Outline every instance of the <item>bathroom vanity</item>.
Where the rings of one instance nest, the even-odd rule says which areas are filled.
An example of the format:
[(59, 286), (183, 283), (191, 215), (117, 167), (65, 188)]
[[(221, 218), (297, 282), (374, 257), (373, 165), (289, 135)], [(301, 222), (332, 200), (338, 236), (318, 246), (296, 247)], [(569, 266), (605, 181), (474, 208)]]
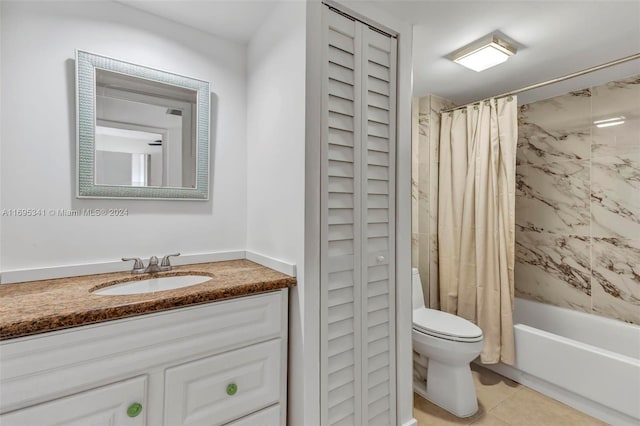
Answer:
[[(103, 296), (90, 293), (102, 283), (128, 279), (126, 273), (108, 274), (0, 286), (2, 300), (0, 328), (0, 393), (0, 422), (3, 426), (35, 424), (96, 425), (282, 425), (286, 424), (286, 384), (287, 370), (288, 288), (295, 285), (295, 279), (245, 260), (176, 267), (172, 274), (188, 273), (210, 274), (211, 280), (194, 286), (161, 292), (120, 296)], [(40, 290), (41, 306), (29, 306)], [(20, 318), (20, 303), (25, 303), (24, 316)]]

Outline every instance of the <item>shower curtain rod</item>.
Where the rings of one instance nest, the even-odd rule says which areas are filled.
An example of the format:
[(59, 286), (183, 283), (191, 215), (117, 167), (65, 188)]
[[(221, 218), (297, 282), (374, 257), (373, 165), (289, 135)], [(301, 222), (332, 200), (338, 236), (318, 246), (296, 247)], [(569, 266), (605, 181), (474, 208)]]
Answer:
[[(583, 75), (613, 66), (637, 59), (640, 59), (640, 53), (635, 54), (592, 67), (576, 72), (542, 82), (531, 85), (512, 91), (508, 92), (492, 97), (493, 98), (501, 98), (514, 95), (523, 92), (556, 83)], [(483, 100), (470, 103), (469, 104), (453, 108), (443, 110), (439, 111), (442, 113), (449, 112), (459, 109), (464, 108), (468, 105), (473, 105), (482, 102)], [(491, 98), (487, 98), (486, 100)]]

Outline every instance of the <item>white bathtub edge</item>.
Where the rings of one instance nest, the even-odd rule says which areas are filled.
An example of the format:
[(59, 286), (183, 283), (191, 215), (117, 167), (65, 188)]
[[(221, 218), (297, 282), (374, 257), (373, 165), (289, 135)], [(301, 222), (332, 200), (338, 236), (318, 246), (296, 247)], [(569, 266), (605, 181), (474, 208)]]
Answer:
[(488, 369), (552, 398), (600, 420), (613, 425), (620, 426), (637, 426), (637, 420), (623, 413), (605, 406), (595, 401), (583, 397), (558, 386), (536, 377), (510, 366), (503, 364), (487, 365), (476, 362), (478, 365)]

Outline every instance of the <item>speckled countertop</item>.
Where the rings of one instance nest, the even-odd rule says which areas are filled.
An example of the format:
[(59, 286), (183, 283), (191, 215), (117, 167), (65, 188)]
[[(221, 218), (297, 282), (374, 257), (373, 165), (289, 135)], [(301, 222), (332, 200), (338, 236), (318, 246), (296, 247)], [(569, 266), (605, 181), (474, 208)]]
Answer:
[(243, 296), (295, 286), (297, 279), (247, 260), (233, 260), (220, 262), (175, 266), (172, 271), (152, 274), (157, 277), (193, 274), (211, 276), (211, 280), (192, 286), (150, 293), (127, 295), (97, 295), (90, 292), (103, 286), (134, 280), (149, 279), (151, 274), (133, 275), (128, 272), (122, 272), (0, 285), (0, 341), (18, 337), (160, 311), (196, 304)]

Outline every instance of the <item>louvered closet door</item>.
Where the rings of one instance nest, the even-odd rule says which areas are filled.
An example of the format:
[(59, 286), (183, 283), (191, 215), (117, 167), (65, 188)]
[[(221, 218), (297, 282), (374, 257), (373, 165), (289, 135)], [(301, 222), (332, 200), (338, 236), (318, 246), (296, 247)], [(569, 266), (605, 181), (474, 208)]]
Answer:
[(323, 81), (322, 188), (321, 237), (321, 425), (395, 425), (395, 269), (394, 209), (395, 205), (395, 82), (396, 40), (327, 8), (324, 14), (325, 67)]

